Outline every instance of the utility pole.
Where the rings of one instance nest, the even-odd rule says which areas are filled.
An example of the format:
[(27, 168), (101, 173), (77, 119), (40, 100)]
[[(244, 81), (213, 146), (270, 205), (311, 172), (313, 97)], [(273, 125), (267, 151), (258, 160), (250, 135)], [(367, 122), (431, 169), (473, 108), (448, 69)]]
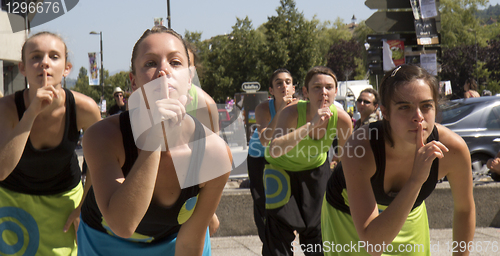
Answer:
[(171, 23), (170, 8), (170, 2), (171, 1), (167, 0), (167, 14), (168, 28), (171, 29)]

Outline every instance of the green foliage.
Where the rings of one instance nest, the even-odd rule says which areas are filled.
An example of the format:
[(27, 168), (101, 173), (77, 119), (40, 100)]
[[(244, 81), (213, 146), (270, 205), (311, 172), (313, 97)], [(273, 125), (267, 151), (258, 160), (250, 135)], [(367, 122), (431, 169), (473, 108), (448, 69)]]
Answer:
[[(104, 69), (104, 99), (106, 99), (106, 105), (108, 110), (115, 102), (112, 94), (115, 87), (121, 87), (125, 91), (131, 91), (130, 87), (129, 72), (122, 71), (112, 76), (109, 76), (109, 72)], [(89, 85), (89, 80), (87, 74), (87, 69), (81, 66), (77, 80), (75, 86), (73, 90), (81, 93), (86, 95), (90, 97), (99, 105), (102, 92), (102, 88), (100, 85), (92, 86)]]
[(486, 9), (477, 11), (476, 16), (480, 21), (483, 25), (484, 24), (491, 18), (496, 19), (500, 18), (500, 5), (498, 4), (497, 4), (494, 6), (489, 5)]
[(442, 46), (453, 47), (464, 44), (474, 44), (477, 36), (477, 42), (482, 42), (482, 34), (479, 22), (475, 15), (479, 7), (484, 6), (489, 0), (440, 0), (441, 26), (441, 30)]
[(265, 55), (265, 63), (273, 70), (279, 68), (287, 68), (292, 74), (295, 84), (302, 83), (308, 70), (314, 66), (326, 63), (318, 46), (320, 42), (317, 28), (318, 24), (318, 20), (309, 21), (305, 19), (303, 13), (298, 11), (293, 0), (280, 0), (281, 5), (276, 10), (277, 16), (268, 17), (268, 21), (265, 25), (266, 31), (267, 51)]
[(89, 79), (87, 75), (87, 69), (83, 67), (81, 67), (79, 71), (79, 73), (75, 86), (72, 90), (79, 92), (88, 96), (98, 103), (99, 103), (100, 95), (101, 94), (99, 88), (100, 90), (99, 86), (90, 86), (89, 83)]

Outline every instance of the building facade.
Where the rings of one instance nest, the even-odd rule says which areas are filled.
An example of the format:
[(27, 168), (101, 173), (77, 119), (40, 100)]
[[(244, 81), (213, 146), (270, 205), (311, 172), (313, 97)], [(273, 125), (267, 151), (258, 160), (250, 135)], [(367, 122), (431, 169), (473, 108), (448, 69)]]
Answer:
[(18, 66), (19, 62), (21, 62), (21, 48), (27, 37), (28, 33), (28, 29), (22, 30), (14, 33), (11, 24), (14, 23), (18, 26), (26, 23), (25, 19), (23, 16), (11, 14), (2, 10), (0, 13), (0, 90), (4, 95), (8, 95), (18, 90), (26, 88), (27, 84), (24, 76), (20, 72)]

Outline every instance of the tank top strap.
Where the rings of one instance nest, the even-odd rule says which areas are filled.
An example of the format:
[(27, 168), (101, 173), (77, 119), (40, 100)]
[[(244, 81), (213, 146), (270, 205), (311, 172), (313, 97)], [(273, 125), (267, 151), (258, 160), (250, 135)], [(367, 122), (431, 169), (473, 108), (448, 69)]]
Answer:
[(75, 100), (73, 93), (68, 89), (64, 88), (64, 89), (66, 96), (66, 100), (65, 104), (66, 108), (65, 134), (70, 140), (74, 140), (74, 139), (78, 140), (80, 134), (77, 125), (76, 103)]
[(297, 118), (297, 128), (303, 126), (305, 123), (306, 125), (307, 111), (307, 105), (308, 101), (302, 101), (302, 100), (297, 103), (298, 120)]
[(120, 113), (119, 120), (120, 126), (120, 130), (122, 134), (122, 140), (125, 152), (125, 161), (122, 167), (122, 171), (125, 177), (129, 173), (134, 163), (138, 156), (138, 152), (135, 143), (131, 125), (130, 120), (129, 110), (124, 112)]
[(23, 96), (25, 89), (23, 90), (17, 91), (15, 94), (15, 102), (17, 110), (19, 120), (22, 118), (25, 111), (26, 110), (24, 102), (24, 96)]
[(275, 105), (274, 106), (275, 99), (270, 99), (268, 103), (269, 105), (269, 109), (271, 117), (271, 121), (273, 119), (276, 114)]
[(379, 172), (379, 170), (384, 170), (385, 168), (385, 160), (386, 162), (385, 154), (385, 150), (384, 135), (383, 131), (382, 122), (381, 121), (377, 121), (369, 124), (369, 130), (370, 134), (369, 135), (371, 148), (373, 152), (376, 164), (376, 168), (377, 170), (375, 176), (377, 176), (377, 172)]

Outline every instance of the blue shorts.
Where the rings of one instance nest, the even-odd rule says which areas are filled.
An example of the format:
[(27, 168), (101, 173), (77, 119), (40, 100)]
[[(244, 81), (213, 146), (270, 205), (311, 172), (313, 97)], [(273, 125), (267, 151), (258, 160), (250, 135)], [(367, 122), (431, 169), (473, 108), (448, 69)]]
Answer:
[[(89, 256), (100, 255), (104, 256), (117, 255), (124, 256), (131, 255), (145, 255), (152, 256), (156, 255), (160, 256), (174, 256), (177, 233), (161, 242), (153, 243), (132, 242), (125, 239), (107, 234), (94, 229), (89, 226), (82, 220), (80, 223), (77, 236), (78, 240), (78, 256)], [(203, 256), (211, 256), (211, 248), (209, 232), (207, 227)]]

